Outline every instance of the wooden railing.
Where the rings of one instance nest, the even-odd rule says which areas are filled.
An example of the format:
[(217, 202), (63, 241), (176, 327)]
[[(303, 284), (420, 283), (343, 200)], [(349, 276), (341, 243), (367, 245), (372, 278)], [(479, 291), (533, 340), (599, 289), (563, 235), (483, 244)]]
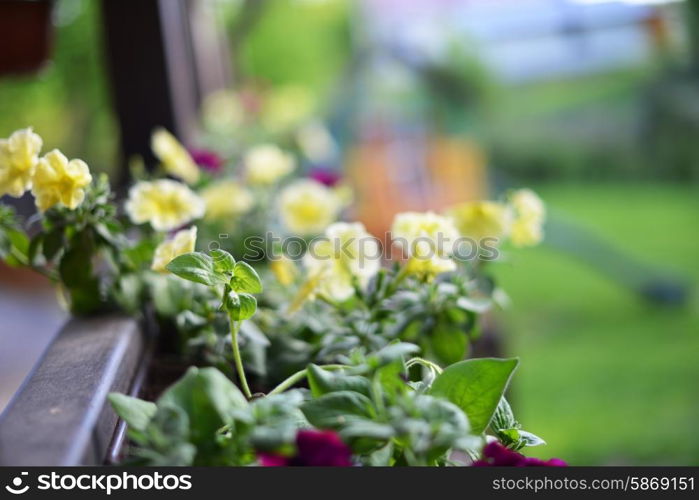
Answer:
[(51, 466), (96, 465), (106, 463), (120, 446), (124, 432), (118, 425), (118, 420), (106, 398), (111, 391), (138, 394), (146, 370), (149, 343), (142, 329), (135, 320), (117, 315), (85, 319), (72, 319), (66, 324), (0, 417), (0, 465), (27, 466)]

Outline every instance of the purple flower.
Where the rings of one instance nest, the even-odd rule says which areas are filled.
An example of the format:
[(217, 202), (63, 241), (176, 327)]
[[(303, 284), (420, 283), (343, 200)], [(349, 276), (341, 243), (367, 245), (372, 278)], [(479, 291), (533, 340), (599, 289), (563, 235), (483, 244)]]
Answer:
[(324, 185), (330, 187), (334, 187), (343, 179), (340, 173), (334, 170), (327, 168), (313, 168), (309, 173), (308, 177)]
[(537, 458), (527, 457), (507, 448), (496, 442), (491, 442), (484, 447), (483, 452), (483, 458), (474, 462), (473, 466), (479, 467), (496, 466), (511, 466), (516, 467), (541, 466), (562, 467), (567, 466), (566, 462), (556, 457), (546, 461)]
[(296, 437), (296, 445), (297, 451), (295, 455), (289, 457), (280, 455), (264, 453), (257, 454), (262, 466), (272, 467), (279, 466), (323, 466), (346, 467), (351, 466), (351, 449), (344, 443), (334, 431), (299, 430)]
[(267, 453), (258, 453), (258, 459), (261, 465), (265, 467), (282, 467), (289, 466), (289, 457)]
[(220, 171), (224, 161), (218, 154), (209, 150), (197, 149), (188, 150), (195, 163), (201, 168), (210, 172), (216, 172)]

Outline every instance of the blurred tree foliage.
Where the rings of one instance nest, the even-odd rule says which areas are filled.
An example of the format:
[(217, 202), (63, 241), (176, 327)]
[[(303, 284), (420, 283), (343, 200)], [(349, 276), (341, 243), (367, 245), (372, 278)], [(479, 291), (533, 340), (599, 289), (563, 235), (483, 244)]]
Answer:
[(237, 76), (239, 80), (255, 80), (274, 86), (291, 84), (307, 86), (317, 94), (326, 95), (339, 77), (350, 56), (351, 48), (350, 25), (350, 11), (353, 3), (346, 0), (241, 0), (225, 2), (229, 13), (227, 22), (228, 34), (233, 46), (234, 67), (243, 74)]
[(31, 126), (44, 138), (45, 144), (44, 150), (59, 148), (70, 157), (81, 157), (96, 171), (108, 171), (113, 166), (118, 142), (117, 132), (112, 112), (102, 52), (101, 26), (99, 19), (99, 2), (91, 0), (58, 0), (54, 7), (55, 40), (53, 57), (38, 74), (12, 76), (0, 78), (0, 137), (6, 137), (15, 129)]
[[(699, 38), (699, 0), (687, 1), (685, 20), (691, 35), (689, 65), (663, 64), (645, 68), (510, 89), (496, 88), (495, 82), (471, 58), (449, 57), (447, 66), (412, 68), (432, 91), (431, 109), (433, 122), (450, 131), (477, 133), (491, 154), (492, 164), (502, 171), (521, 178), (623, 178), (634, 177), (686, 179), (699, 179), (699, 162), (694, 138), (697, 132), (696, 85)], [(32, 125), (45, 138), (45, 150), (58, 147), (71, 157), (82, 157), (96, 170), (109, 170), (116, 157), (118, 142), (103, 59), (99, 2), (92, 0), (56, 0), (54, 15), (56, 32), (53, 58), (39, 74), (0, 78), (0, 137), (5, 137), (15, 129)], [(232, 60), (238, 82), (252, 82), (275, 88), (291, 84), (307, 87), (321, 102), (329, 98), (344, 77), (353, 52), (363, 47), (353, 39), (353, 24), (361, 20), (356, 11), (358, 3), (350, 0), (212, 0), (218, 4), (231, 41)], [(340, 98), (350, 101), (356, 97), (343, 92)]]

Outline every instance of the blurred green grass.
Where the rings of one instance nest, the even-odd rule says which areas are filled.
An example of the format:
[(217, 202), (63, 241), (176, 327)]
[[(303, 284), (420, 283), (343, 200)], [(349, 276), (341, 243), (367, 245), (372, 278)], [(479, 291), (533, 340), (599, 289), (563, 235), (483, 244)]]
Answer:
[[(542, 436), (549, 444), (530, 453), (542, 457), (559, 456), (576, 465), (629, 464), (699, 464), (699, 441), (694, 434), (699, 415), (699, 303), (694, 292), (685, 307), (666, 308), (644, 302), (633, 293), (568, 256), (545, 247), (513, 251), (495, 273), (514, 303), (500, 318), (505, 327), (510, 352), (522, 358), (515, 380), (513, 397), (518, 416), (525, 428)], [(536, 187), (550, 209), (592, 229), (634, 257), (674, 270), (695, 285), (699, 277), (699, 237), (698, 233), (699, 199), (696, 186), (620, 183), (616, 184), (549, 184)]]

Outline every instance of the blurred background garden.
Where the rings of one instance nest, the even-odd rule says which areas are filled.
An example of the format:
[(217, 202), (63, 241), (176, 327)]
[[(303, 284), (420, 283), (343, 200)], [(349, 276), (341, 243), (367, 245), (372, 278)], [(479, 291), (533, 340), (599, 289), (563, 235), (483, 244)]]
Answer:
[[(382, 232), (395, 211), (441, 207), (457, 199), (496, 196), (511, 187), (530, 186), (546, 201), (550, 218), (543, 246), (509, 252), (492, 270), (512, 303), (493, 317), (508, 352), (522, 359), (511, 398), (524, 425), (550, 443), (532, 454), (559, 456), (576, 465), (656, 464), (699, 465), (699, 441), (692, 433), (699, 416), (699, 300), (695, 294), (699, 265), (699, 1), (589, 0), (212, 0), (205, 2), (228, 39), (234, 89), (241, 95), (261, 90), (274, 96), (283, 116), (319, 114), (338, 148), (318, 160), (318, 165), (344, 173), (356, 187), (355, 214), (375, 233)], [(101, 3), (93, 0), (56, 0), (50, 16), (55, 27), (51, 59), (36, 74), (0, 77), (0, 138), (21, 127), (34, 126), (49, 148), (59, 147), (70, 157), (82, 157), (94, 170), (116, 175), (122, 159), (102, 41)], [(47, 312), (32, 317), (16, 305), (19, 294), (37, 294), (35, 283), (23, 283), (2, 268), (1, 286), (2, 344), (27, 344), (23, 354), (0, 350), (0, 411), (48, 340), (29, 339), (28, 325), (59, 325), (63, 317), (47, 291), (34, 304)], [(201, 134), (198, 145), (221, 139)]]

